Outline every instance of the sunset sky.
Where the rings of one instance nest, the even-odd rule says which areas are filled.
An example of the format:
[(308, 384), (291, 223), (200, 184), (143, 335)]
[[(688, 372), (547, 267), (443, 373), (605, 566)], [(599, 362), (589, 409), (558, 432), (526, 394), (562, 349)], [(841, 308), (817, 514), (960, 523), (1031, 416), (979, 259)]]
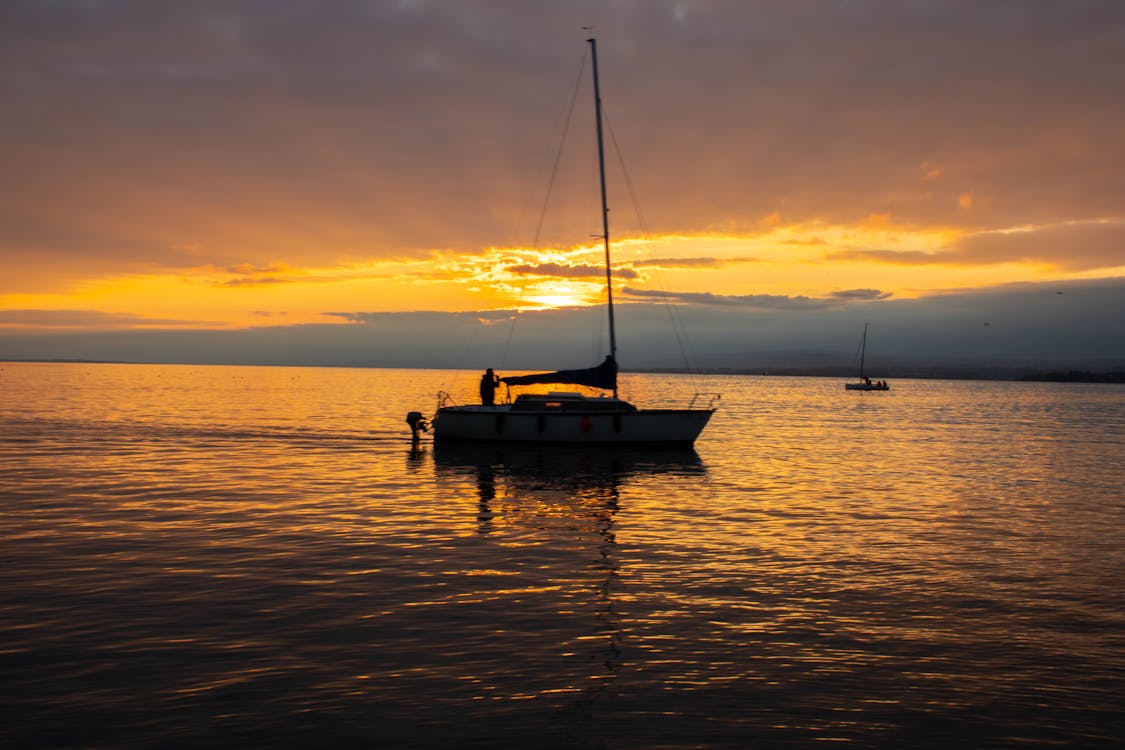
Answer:
[[(398, 331), (357, 345), (398, 351), (386, 364), (478, 364), (409, 356), (428, 331), (437, 346), (503, 326), (515, 309), (571, 329), (580, 310), (603, 295), (586, 25), (597, 35), (606, 113), (617, 298), (639, 322), (646, 311), (673, 307), (708, 354), (791, 342), (851, 348), (864, 320), (910, 342), (903, 320), (930, 331), (1010, 319), (1013, 355), (1085, 336), (1079, 356), (1125, 357), (1125, 182), (1125, 4), (1119, 2), (610, 0), (558, 1), (121, 2), (9, 0), (0, 5), (0, 357), (153, 358), (202, 362), (215, 334), (286, 349), (292, 362), (319, 362), (312, 344), (339, 336), (340, 347), (357, 342), (355, 330), (394, 321)], [(1050, 335), (1030, 324), (1051, 304)]]

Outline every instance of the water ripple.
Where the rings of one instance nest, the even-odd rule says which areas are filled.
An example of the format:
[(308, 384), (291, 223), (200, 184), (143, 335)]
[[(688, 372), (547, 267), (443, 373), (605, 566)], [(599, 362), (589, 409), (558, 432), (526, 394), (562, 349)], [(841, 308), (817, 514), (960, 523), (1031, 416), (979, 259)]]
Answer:
[(13, 718), (0, 732), (7, 746), (356, 745), (375, 747), (524, 747), (531, 736), (543, 747), (806, 747), (815, 742), (845, 742), (855, 747), (1117, 746), (1123, 737), (1125, 623), (1120, 528), (1125, 520), (1125, 396), (1116, 387), (907, 381), (885, 394), (845, 394), (839, 382), (815, 379), (624, 376), (631, 396), (722, 390), (724, 405), (693, 452), (412, 448), (402, 417), (468, 374), (440, 372), (5, 364), (0, 427), (0, 494), (4, 499), (0, 670)]

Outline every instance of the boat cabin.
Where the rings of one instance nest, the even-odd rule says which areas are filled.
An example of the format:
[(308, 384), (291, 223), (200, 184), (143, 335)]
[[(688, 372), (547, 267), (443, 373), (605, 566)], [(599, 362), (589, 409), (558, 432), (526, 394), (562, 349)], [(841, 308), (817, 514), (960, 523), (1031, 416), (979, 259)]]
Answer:
[(510, 407), (512, 412), (588, 412), (611, 413), (629, 413), (637, 411), (636, 407), (621, 399), (602, 396), (591, 397), (575, 392), (551, 392), (544, 394), (520, 394)]

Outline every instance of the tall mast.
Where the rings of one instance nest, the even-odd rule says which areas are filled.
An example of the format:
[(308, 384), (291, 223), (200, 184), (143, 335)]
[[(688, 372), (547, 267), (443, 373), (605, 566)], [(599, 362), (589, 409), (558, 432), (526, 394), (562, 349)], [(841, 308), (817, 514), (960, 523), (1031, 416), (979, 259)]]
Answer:
[[(603, 224), (603, 235), (605, 254), (605, 263), (610, 344), (610, 355), (616, 367), (616, 343), (612, 285), (609, 226), (609, 211), (607, 200), (602, 117), (596, 46), (596, 39), (588, 38), (591, 52), (595, 105), (595, 112)], [(615, 376), (614, 383), (614, 398), (618, 396)]]
[(860, 380), (864, 379), (864, 366), (865, 354), (866, 334), (869, 323), (865, 323), (863, 334), (861, 340), (861, 349), (860, 372)]

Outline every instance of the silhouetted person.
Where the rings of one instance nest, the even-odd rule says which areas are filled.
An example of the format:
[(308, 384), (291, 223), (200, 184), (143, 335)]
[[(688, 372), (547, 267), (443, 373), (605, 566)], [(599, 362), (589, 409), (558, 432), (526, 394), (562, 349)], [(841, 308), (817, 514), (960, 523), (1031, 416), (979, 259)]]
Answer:
[(482, 405), (494, 405), (495, 391), (500, 382), (498, 376), (496, 376), (491, 368), (488, 368), (481, 378), (480, 385), (480, 394)]
[(407, 414), (406, 421), (410, 427), (412, 434), (412, 441), (416, 447), (420, 438), (420, 432), (428, 430), (430, 426), (429, 423), (420, 412), (412, 411)]

